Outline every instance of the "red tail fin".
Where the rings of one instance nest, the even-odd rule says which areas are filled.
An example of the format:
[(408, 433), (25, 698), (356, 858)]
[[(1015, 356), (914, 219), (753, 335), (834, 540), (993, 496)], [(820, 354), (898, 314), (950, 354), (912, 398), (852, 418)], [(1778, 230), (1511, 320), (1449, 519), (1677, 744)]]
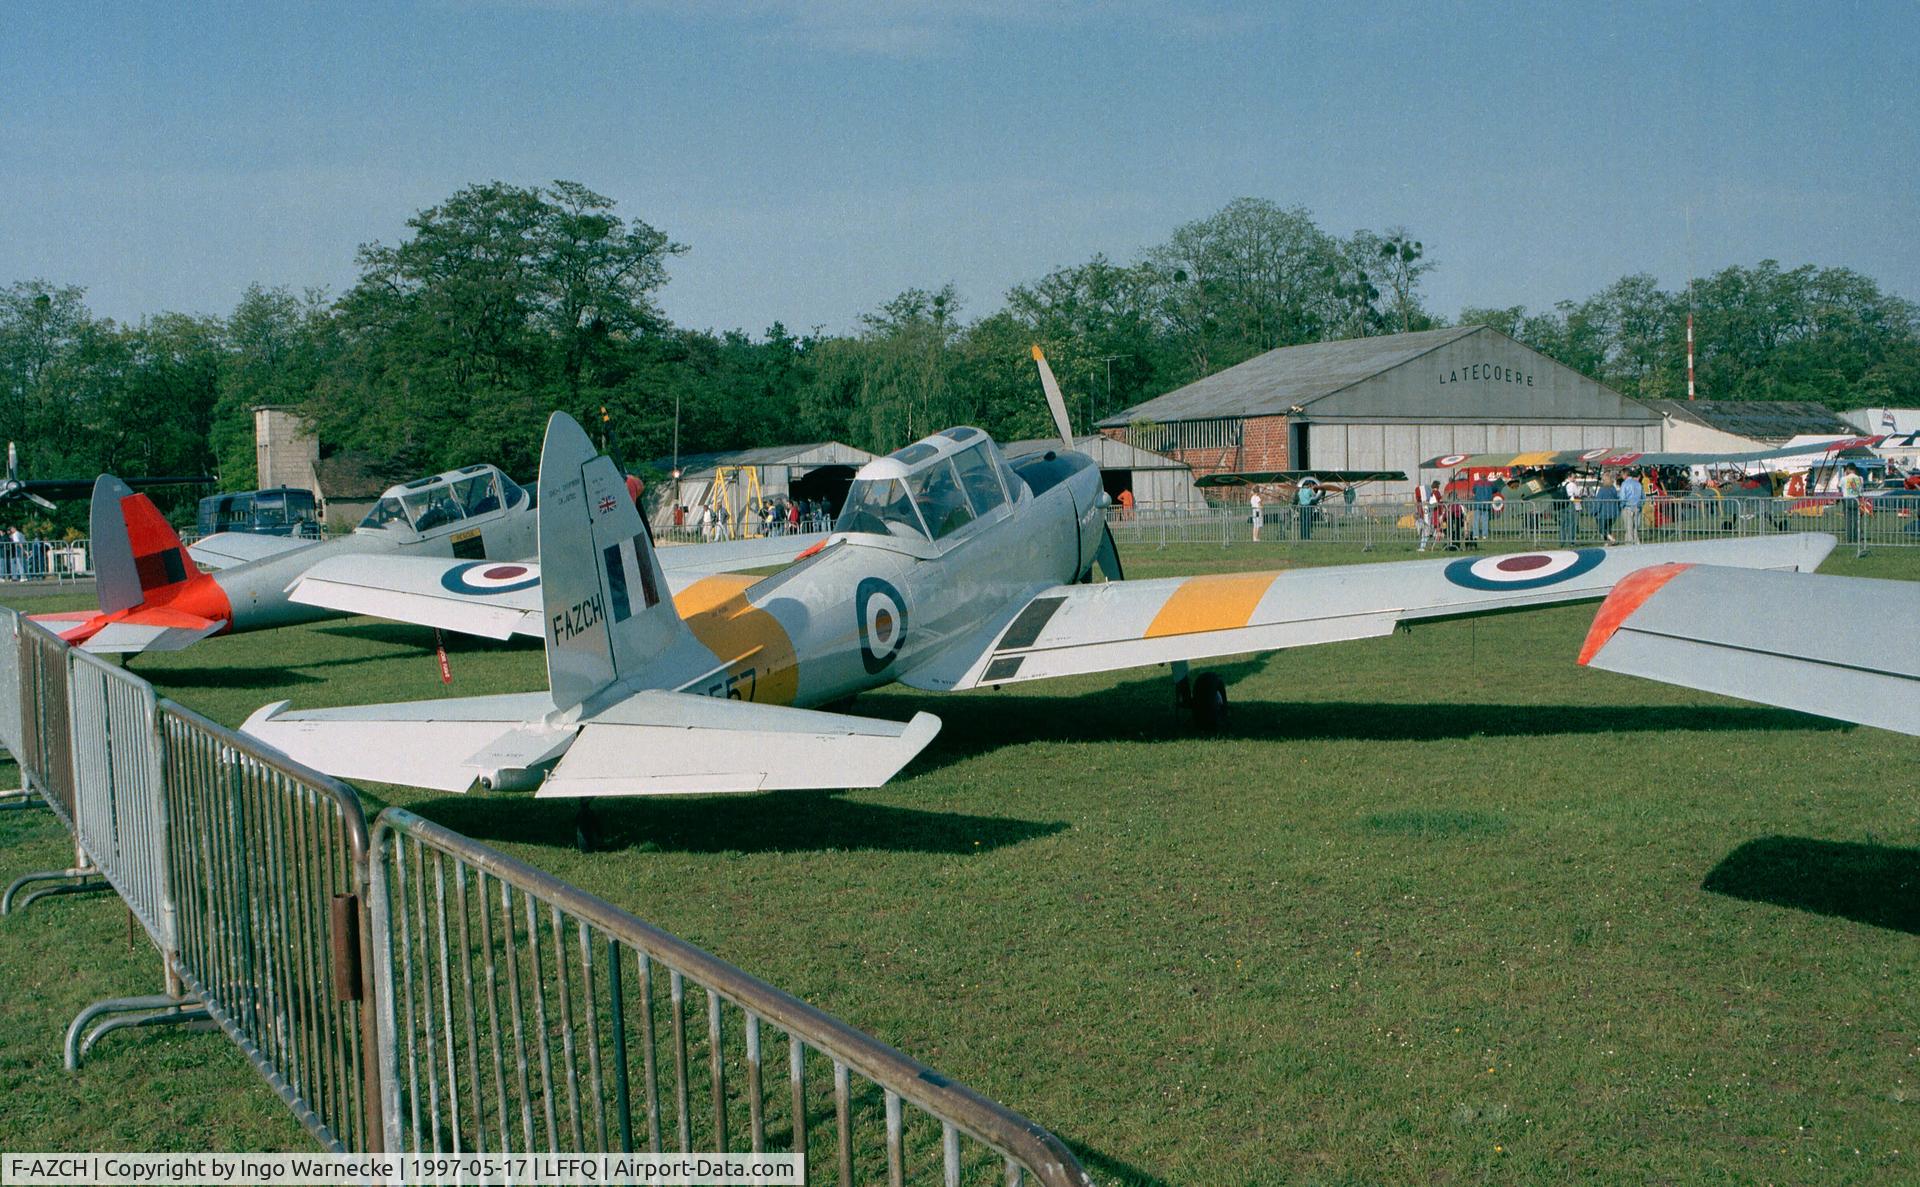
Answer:
[(179, 537), (151, 501), (108, 474), (96, 480), (91, 509), (90, 524), (101, 610), (109, 614), (141, 605), (167, 601), (175, 591), (198, 574)]

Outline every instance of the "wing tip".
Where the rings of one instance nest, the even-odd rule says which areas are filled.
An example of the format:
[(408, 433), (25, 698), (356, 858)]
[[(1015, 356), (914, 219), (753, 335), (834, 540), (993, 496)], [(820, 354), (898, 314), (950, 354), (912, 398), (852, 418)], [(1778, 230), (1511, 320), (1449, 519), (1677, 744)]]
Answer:
[(1580, 665), (1586, 666), (1612, 638), (1629, 617), (1660, 589), (1680, 573), (1692, 567), (1692, 563), (1667, 563), (1637, 570), (1619, 581), (1603, 602), (1585, 639), (1577, 660)]

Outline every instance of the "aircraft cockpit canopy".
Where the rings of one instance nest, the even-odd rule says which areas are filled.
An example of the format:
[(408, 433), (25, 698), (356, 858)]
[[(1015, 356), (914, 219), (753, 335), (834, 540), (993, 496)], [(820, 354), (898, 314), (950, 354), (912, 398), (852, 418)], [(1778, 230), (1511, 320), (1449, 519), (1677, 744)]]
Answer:
[(405, 528), (424, 533), (463, 520), (521, 506), (530, 498), (527, 492), (492, 465), (478, 464), (397, 485), (387, 490), (359, 526), (363, 529), (382, 530)]
[(1017, 500), (1022, 487), (991, 438), (977, 428), (961, 427), (943, 431), (865, 465), (856, 476), (835, 527), (835, 531), (942, 540)]

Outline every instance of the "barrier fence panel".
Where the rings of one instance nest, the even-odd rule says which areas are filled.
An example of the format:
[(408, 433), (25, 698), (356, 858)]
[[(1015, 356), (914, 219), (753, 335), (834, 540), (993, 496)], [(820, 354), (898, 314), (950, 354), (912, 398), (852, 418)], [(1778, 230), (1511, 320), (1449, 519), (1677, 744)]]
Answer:
[(389, 808), (375, 824), (372, 885), (373, 959), (384, 987), (378, 1019), (387, 1150), (440, 1152), (790, 1150), (808, 1155), (809, 1177), (820, 1182), (910, 1181), (1087, 1184), (1092, 1181), (1053, 1134), (790, 995), (584, 891), (401, 809)]
[(87, 653), (72, 649), (68, 654), (77, 840), (101, 875), (116, 889), (165, 955), (173, 951), (174, 920), (166, 860), (167, 806), (164, 791), (164, 759), (158, 729), (156, 696), (150, 684)]
[[(1749, 498), (1658, 498), (1645, 503), (1637, 527), (1642, 542), (1729, 538), (1808, 531), (1832, 533), (1847, 547), (1920, 547), (1920, 492), (1873, 495), (1852, 511), (1836, 500)], [(1321, 504), (1308, 512), (1288, 504), (1264, 508), (1258, 542), (1247, 507), (1217, 507), (1204, 512), (1173, 515), (1107, 513), (1117, 543), (1135, 546), (1325, 543), (1414, 546), (1424, 537), (1411, 502), (1402, 507), (1389, 504)], [(1618, 506), (1587, 498), (1577, 501), (1503, 499), (1496, 503), (1445, 503), (1433, 542), (1441, 548), (1488, 541), (1542, 548), (1624, 543), (1626, 528)]]
[(19, 684), (22, 730), (20, 758), (23, 777), (31, 781), (71, 832), (74, 818), (74, 798), (66, 652), (67, 644), (38, 624), (23, 620), (18, 623)]
[(20, 616), (12, 610), (0, 606), (0, 743), (16, 766), (21, 787), (0, 792), (0, 806), (25, 806), (31, 798), (22, 761), (22, 724), (20, 698), (20, 650), (18, 639)]
[(381, 1137), (364, 919), (368, 831), (358, 798), (350, 788), (258, 745), (176, 704), (162, 701), (158, 710), (166, 757), (167, 844), (175, 905), (180, 977), (322, 1144), (340, 1151), (378, 1150)]
[[(19, 715), (19, 747), (15, 752), (23, 787), (34, 790), (72, 834), (75, 830), (75, 803), (67, 653), (67, 645), (50, 632), (26, 619), (15, 617)], [(34, 871), (16, 877), (0, 895), (0, 914), (9, 914), (42, 897), (93, 890), (103, 887), (76, 836), (74, 863), (66, 869)], [(28, 893), (20, 893), (34, 883), (47, 883)]]

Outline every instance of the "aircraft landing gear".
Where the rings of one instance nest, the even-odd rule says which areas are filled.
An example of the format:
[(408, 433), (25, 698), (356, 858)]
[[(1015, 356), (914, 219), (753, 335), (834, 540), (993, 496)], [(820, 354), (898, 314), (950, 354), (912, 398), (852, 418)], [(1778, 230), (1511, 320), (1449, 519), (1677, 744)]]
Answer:
[(599, 839), (598, 823), (592, 811), (592, 800), (588, 797), (581, 797), (577, 802), (575, 825), (575, 841), (578, 852), (585, 854), (593, 851)]
[(1228, 699), (1224, 680), (1218, 673), (1208, 672), (1200, 675), (1193, 683), (1190, 700), (1190, 706), (1195, 726), (1203, 732), (1218, 733), (1224, 726), (1228, 716)]
[(1203, 673), (1196, 678), (1190, 676), (1187, 663), (1183, 660), (1172, 664), (1176, 708), (1190, 711), (1196, 728), (1204, 732), (1215, 733), (1224, 727), (1228, 713), (1226, 688), (1224, 680), (1218, 673)]

